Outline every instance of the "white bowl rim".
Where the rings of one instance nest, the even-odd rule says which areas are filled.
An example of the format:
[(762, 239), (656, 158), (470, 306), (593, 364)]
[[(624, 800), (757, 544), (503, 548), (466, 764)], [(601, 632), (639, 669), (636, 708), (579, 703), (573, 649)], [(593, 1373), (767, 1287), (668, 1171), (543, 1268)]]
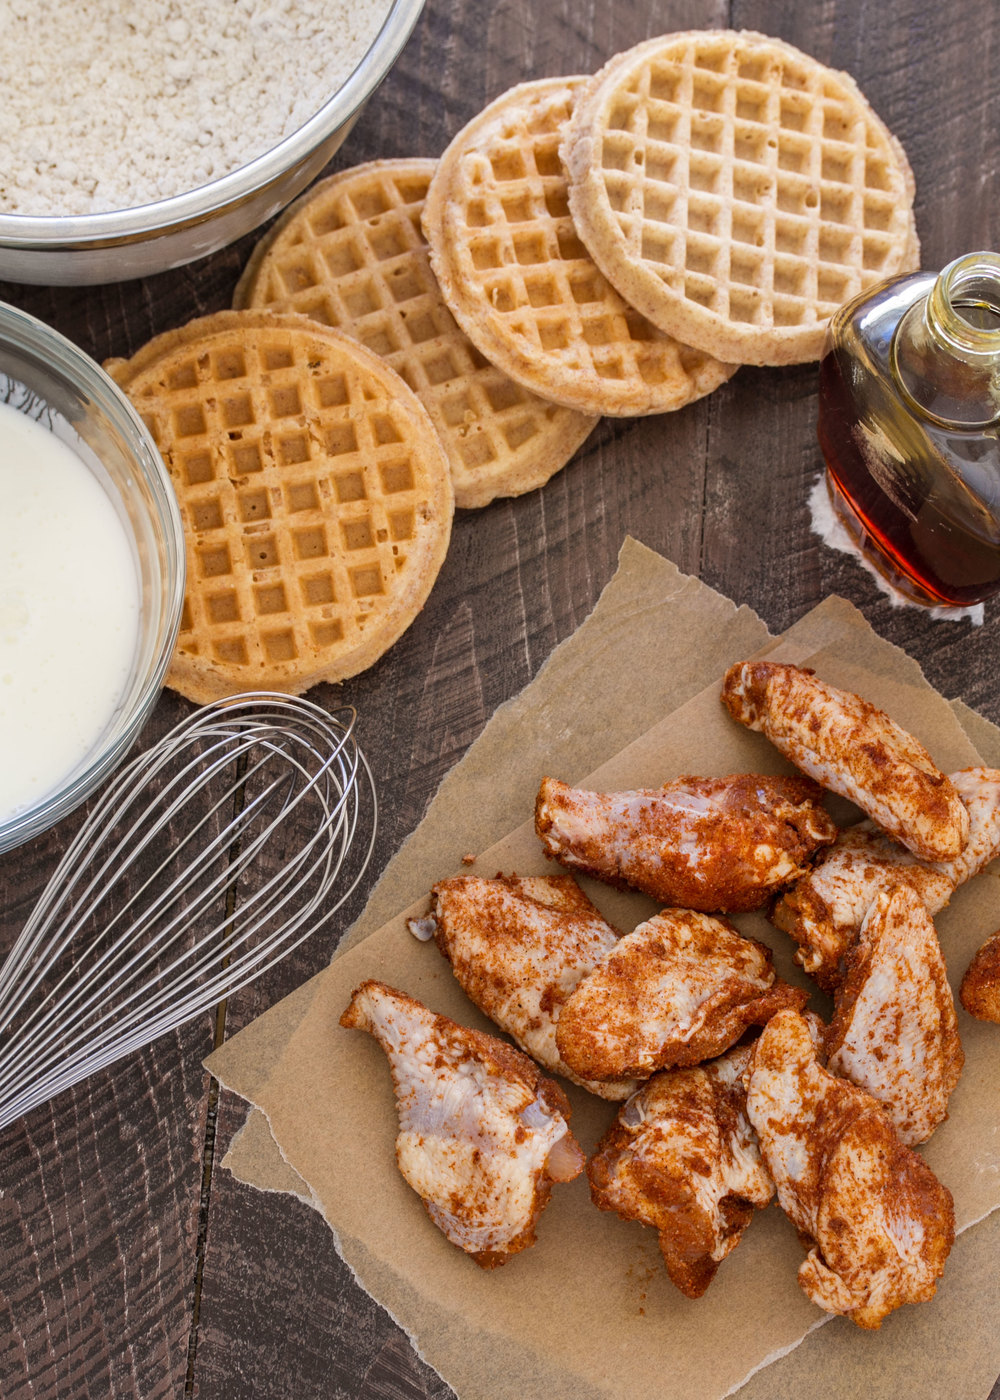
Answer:
[(178, 195), (131, 208), (86, 215), (29, 215), (0, 213), (0, 247), (24, 249), (74, 248), (157, 237), (184, 226), (203, 222), (223, 208), (242, 203), (280, 177), (351, 119), (387, 74), (410, 36), (426, 0), (392, 0), (391, 8), (376, 37), (348, 79), (306, 123), (263, 154), (226, 175)]

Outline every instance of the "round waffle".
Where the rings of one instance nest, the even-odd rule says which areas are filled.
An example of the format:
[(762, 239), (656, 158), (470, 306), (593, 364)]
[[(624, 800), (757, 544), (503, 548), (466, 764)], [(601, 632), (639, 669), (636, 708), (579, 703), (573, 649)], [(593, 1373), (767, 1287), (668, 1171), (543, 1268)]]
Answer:
[(654, 38), (612, 59), (581, 97), (561, 153), (570, 179), (569, 202), (581, 239), (619, 292), (661, 328), (718, 357), (742, 363), (783, 364), (818, 358), (829, 317), (836, 307), (876, 281), (914, 268), (913, 179), (904, 154), (848, 75), (832, 71), (786, 43), (749, 32), (705, 31)]
[(431, 250), (431, 262), (448, 305), (465, 333), (483, 355), (532, 392), (588, 414), (639, 415), (675, 410), (713, 390), (735, 370), (659, 331), (623, 301), (598, 270), (574, 230), (558, 148), (576, 97), (589, 81), (584, 78), (560, 78), (522, 84), (497, 99), (455, 137), (441, 159), (427, 196), (422, 224)]
[(531, 395), (483, 358), (459, 328), (445, 305), (431, 267), (419, 222), (436, 161), (403, 159), (372, 162), (346, 171), (321, 182), (290, 207), (255, 250), (235, 292), (234, 306), (300, 313), (339, 328), (378, 355), (403, 377), (427, 408), (450, 462), (457, 507), (481, 507), (498, 496), (515, 496), (541, 485), (567, 463), (597, 420)]
[(300, 317), (248, 311), (213, 314), (154, 339), (129, 360), (106, 365), (141, 414), (166, 462), (180, 505), (186, 536), (187, 587), (180, 635), (166, 683), (197, 703), (256, 688), (301, 693), (319, 681), (339, 681), (370, 666), (406, 630), (430, 592), (449, 543), (454, 500), (448, 465), (426, 411), (401, 379), (378, 358), (340, 333)]

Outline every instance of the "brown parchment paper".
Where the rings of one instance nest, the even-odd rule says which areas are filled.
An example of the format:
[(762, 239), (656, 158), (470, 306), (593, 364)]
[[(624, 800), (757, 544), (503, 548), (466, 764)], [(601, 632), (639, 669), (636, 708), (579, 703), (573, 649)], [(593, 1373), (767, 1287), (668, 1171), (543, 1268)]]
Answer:
[[(521, 823), (534, 804), (539, 766), (549, 765), (571, 783), (599, 765), (613, 748), (620, 748), (710, 683), (726, 666), (733, 653), (753, 653), (769, 641), (769, 631), (755, 612), (730, 600), (631, 538), (625, 540), (616, 572), (593, 611), (568, 640), (555, 649), (530, 685), (496, 712), (460, 763), (444, 778), (422, 822), (387, 867), (364, 911), (337, 949), (341, 953), (377, 929), (426, 890), (426, 870), (487, 848)], [(629, 696), (623, 706), (621, 677), (628, 676)], [(456, 832), (454, 812), (464, 811), (461, 829)], [(480, 800), (483, 790), (490, 791), (490, 802)]]
[[(497, 710), (459, 763), (446, 775), (418, 827), (388, 864), (359, 919), (340, 940), (336, 955), (342, 954), (427, 890), (427, 870), (451, 869), (465, 852), (485, 849), (521, 822), (534, 803), (536, 770), (547, 763), (569, 782), (594, 769), (607, 754), (609, 732), (623, 745), (710, 683), (735, 653), (751, 655), (771, 639), (765, 624), (750, 608), (736, 604), (634, 539), (627, 537), (620, 552), (619, 566), (589, 617), (550, 656), (525, 690)], [(285, 1190), (304, 1199), (301, 1178), (285, 1163), (260, 1111), (251, 1108), (245, 1127), (233, 1140), (222, 1162), (236, 1177), (263, 1190)], [(456, 850), (454, 812), (465, 812), (462, 840)], [(630, 676), (630, 704), (622, 708), (620, 676)], [(492, 795), (488, 804), (478, 797), (485, 787)]]
[[(726, 1394), (769, 1360), (791, 1348), (824, 1318), (798, 1291), (794, 1274), (803, 1253), (778, 1210), (762, 1212), (703, 1300), (684, 1300), (665, 1279), (652, 1233), (594, 1211), (581, 1180), (559, 1190), (541, 1224), (539, 1245), (495, 1276), (484, 1275), (435, 1231), (394, 1167), (395, 1116), (384, 1058), (370, 1038), (340, 1030), (336, 1020), (358, 980), (381, 976), (467, 1024), (486, 1025), (465, 1000), (434, 947), (413, 942), (400, 915), (337, 958), (332, 966), (210, 1058), (211, 1071), (265, 1111), (282, 1154), (318, 1203), (361, 1282), (402, 1322), (424, 1355), (463, 1396), (588, 1395), (708, 1398)], [(830, 599), (777, 642), (771, 654), (816, 667), (827, 679), (867, 694), (923, 739), (946, 770), (980, 760), (950, 706), (927, 687), (914, 663), (874, 636), (848, 604)], [(782, 765), (766, 741), (731, 724), (718, 702), (719, 676), (599, 768), (593, 785), (653, 784), (678, 772), (777, 771)], [(1000, 1204), (1000, 1156), (991, 1083), (997, 1062), (995, 1030), (962, 1018), (968, 1068), (952, 1104), (952, 1116), (927, 1147), (926, 1156), (955, 1194), (959, 1223), (970, 1224)], [(865, 1338), (841, 1319), (822, 1329), (810, 1346), (831, 1347), (835, 1375), (807, 1384), (811, 1394), (856, 1395), (844, 1367), (863, 1355), (868, 1371), (896, 1371), (897, 1393), (908, 1393), (898, 1368), (917, 1352), (888, 1356), (910, 1317), (921, 1317), (916, 1330), (936, 1344), (941, 1340), (927, 1314), (945, 1305), (951, 1268), (938, 1302), (891, 1319), (877, 1338)], [(998, 921), (997, 877), (987, 874), (959, 893), (939, 921), (940, 936), (956, 982), (974, 949)], [(480, 869), (544, 870), (528, 823), (480, 857)], [(574, 1127), (588, 1148), (601, 1132), (612, 1110), (576, 1090)], [(611, 918), (629, 927), (650, 910), (648, 903), (591, 886), (589, 891)], [(737, 922), (774, 946), (784, 975), (796, 978), (786, 941), (757, 916)], [(576, 779), (586, 774), (545, 762), (524, 780), (531, 793), (543, 769)], [(795, 1393), (766, 1387), (795, 1357), (751, 1381), (763, 1394)], [(989, 1251), (969, 1253), (969, 1272), (979, 1279), (988, 1268)], [(691, 635), (700, 644), (697, 589), (687, 600)], [(469, 847), (454, 820), (449, 833), (456, 855)], [(658, 644), (640, 614), (634, 623), (646, 647)], [(718, 672), (751, 649), (739, 644), (719, 661)], [(608, 750), (621, 733), (613, 715), (603, 734)], [(449, 871), (443, 860), (423, 877), (423, 888)], [(632, 686), (619, 693), (618, 708), (632, 710)]]

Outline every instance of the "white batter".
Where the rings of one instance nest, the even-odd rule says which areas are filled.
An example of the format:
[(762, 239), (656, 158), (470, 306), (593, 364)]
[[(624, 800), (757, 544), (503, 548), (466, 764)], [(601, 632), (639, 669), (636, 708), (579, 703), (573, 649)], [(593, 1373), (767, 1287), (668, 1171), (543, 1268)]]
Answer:
[(97, 742), (125, 687), (137, 643), (139, 603), (138, 584), (128, 536), (102, 486), (71, 448), (44, 427), (8, 405), (0, 403), (0, 822), (38, 802), (84, 761)]

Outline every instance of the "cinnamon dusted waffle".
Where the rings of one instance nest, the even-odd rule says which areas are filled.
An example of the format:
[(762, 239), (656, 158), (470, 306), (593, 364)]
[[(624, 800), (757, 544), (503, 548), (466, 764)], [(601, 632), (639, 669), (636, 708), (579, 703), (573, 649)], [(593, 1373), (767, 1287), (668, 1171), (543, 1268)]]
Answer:
[(320, 681), (341, 681), (373, 663), (405, 630), (425, 602), (446, 553), (454, 508), (449, 468), (426, 412), (402, 380), (377, 357), (339, 333), (301, 317), (248, 311), (217, 313), (155, 338), (129, 360), (106, 365), (145, 420), (168, 467), (181, 509), (187, 545), (187, 583), (184, 613), (167, 684), (198, 703), (257, 687), (300, 693)]
[(374, 161), (323, 180), (290, 208), (255, 249), (236, 291), (234, 306), (301, 313), (340, 329), (379, 355), (408, 382), (428, 411), (450, 462), (457, 507), (480, 507), (498, 496), (517, 495), (541, 485), (568, 461), (597, 420), (534, 396), (484, 359), (457, 326), (442, 297), (431, 268), (419, 221), (436, 163), (429, 159)]
[(816, 359), (833, 309), (871, 284), (916, 266), (919, 253), (912, 217), (913, 181), (904, 153), (847, 74), (832, 71), (784, 42), (750, 32), (705, 31), (654, 38), (610, 60), (580, 99), (561, 152), (571, 181), (569, 201), (581, 238), (601, 269), (623, 296), (663, 329), (713, 355), (741, 363), (780, 364)]
[(434, 269), (446, 301), (464, 331), (483, 355), (532, 392), (587, 413), (638, 415), (675, 410), (713, 390), (735, 370), (661, 332), (624, 302), (601, 274), (578, 237), (569, 212), (566, 181), (559, 161), (558, 146), (586, 78), (560, 78), (522, 84), (498, 98), (456, 136), (442, 157), (428, 193), (423, 221)]

